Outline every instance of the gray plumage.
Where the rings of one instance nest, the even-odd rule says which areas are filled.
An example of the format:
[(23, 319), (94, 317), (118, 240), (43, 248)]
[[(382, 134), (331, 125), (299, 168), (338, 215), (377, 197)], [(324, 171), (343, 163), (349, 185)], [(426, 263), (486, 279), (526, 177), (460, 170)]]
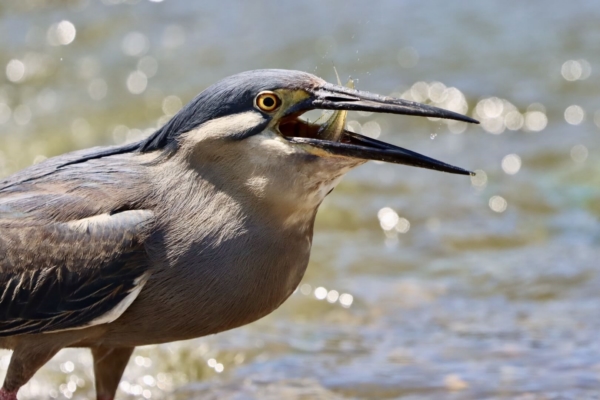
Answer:
[[(90, 347), (94, 356), (98, 399), (111, 399), (134, 346), (200, 337), (249, 323), (275, 310), (297, 287), (308, 263), (316, 208), (347, 171), (371, 158), (459, 173), (467, 172), (403, 149), (347, 132), (340, 143), (320, 140), (311, 126), (298, 121), (296, 116), (311, 108), (358, 109), (459, 119), (474, 122), (467, 117), (431, 107), (333, 86), (310, 74), (295, 71), (267, 70), (246, 72), (226, 79), (205, 90), (148, 139), (129, 145), (84, 150), (56, 157), (28, 168), (0, 182), (0, 347), (14, 350), (0, 398), (12, 399), (38, 368), (63, 347)], [(257, 95), (271, 90), (281, 103), (272, 113), (257, 106)]]

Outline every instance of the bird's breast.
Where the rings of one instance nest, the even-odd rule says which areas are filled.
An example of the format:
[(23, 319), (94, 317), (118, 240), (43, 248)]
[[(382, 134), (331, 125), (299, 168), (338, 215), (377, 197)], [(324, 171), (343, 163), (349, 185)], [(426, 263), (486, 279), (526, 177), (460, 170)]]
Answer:
[(298, 219), (296, 226), (285, 226), (278, 222), (252, 215), (239, 203), (220, 192), (215, 200), (192, 213), (182, 212), (164, 225), (163, 229), (152, 237), (148, 245), (152, 260), (158, 260), (151, 276), (137, 300), (117, 322), (114, 328), (134, 340), (143, 336), (146, 344), (193, 338), (230, 329), (255, 321), (276, 309), (290, 296), (301, 280), (308, 264), (311, 246), (314, 211)]

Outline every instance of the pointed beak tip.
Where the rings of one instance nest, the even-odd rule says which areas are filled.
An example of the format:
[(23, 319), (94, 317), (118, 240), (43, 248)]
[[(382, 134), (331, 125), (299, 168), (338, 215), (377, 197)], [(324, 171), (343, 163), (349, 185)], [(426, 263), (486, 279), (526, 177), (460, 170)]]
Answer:
[(443, 169), (442, 171), (460, 175), (467, 176), (471, 177), (476, 176), (476, 173), (462, 168), (449, 165), (449, 169)]

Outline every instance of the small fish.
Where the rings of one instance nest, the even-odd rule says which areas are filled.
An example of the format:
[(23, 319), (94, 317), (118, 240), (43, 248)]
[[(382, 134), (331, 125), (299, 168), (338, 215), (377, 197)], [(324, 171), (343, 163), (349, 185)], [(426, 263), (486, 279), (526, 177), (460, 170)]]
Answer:
[[(318, 133), (318, 137), (324, 140), (332, 141), (336, 141), (336, 142), (340, 140), (344, 131), (346, 124), (347, 111), (343, 110), (339, 110), (333, 112), (329, 118), (320, 126)], [(350, 78), (348, 82), (345, 86), (349, 88), (354, 89), (354, 81)], [(333, 67), (337, 77), (338, 83), (341, 87), (341, 82), (337, 70)]]

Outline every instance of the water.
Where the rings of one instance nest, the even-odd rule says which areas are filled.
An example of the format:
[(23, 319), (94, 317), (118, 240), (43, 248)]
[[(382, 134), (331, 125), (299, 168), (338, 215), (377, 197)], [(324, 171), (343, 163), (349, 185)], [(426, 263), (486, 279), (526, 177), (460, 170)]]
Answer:
[[(450, 125), (424, 119), (349, 113), (350, 128), (479, 172), (473, 179), (399, 166), (370, 163), (352, 172), (326, 200), (319, 213), (310, 267), (300, 289), (277, 311), (255, 324), (207, 338), (136, 350), (119, 390), (119, 398), (196, 399), (340, 399), (344, 398), (461, 399), (595, 399), (600, 388), (600, 276), (597, 263), (600, 258), (600, 166), (599, 151), (600, 9), (594, 1), (414, 2), (258, 2), (205, 4), (180, 1), (77, 1), (11, 0), (0, 3), (0, 94), (0, 175), (5, 175), (50, 156), (91, 145), (119, 143), (143, 137), (207, 85), (224, 76), (247, 69), (273, 67), (307, 70), (335, 82), (334, 64), (343, 82), (351, 76), (358, 88), (467, 110), (484, 122), (481, 126)], [(23, 398), (90, 398), (92, 391), (91, 358), (86, 350), (70, 349), (59, 353), (22, 391)], [(7, 369), (8, 351), (0, 357), (0, 375)]]

